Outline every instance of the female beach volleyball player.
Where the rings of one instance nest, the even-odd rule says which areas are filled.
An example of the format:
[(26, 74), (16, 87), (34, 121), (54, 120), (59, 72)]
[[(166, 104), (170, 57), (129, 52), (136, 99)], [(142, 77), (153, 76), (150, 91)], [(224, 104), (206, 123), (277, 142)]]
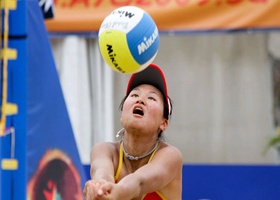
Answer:
[(91, 153), (91, 179), (85, 183), (84, 194), (87, 200), (143, 200), (181, 200), (182, 196), (182, 156), (179, 150), (163, 141), (162, 137), (162, 133), (168, 126), (168, 121), (172, 111), (172, 106), (168, 94), (166, 82), (163, 72), (158, 66), (152, 64), (145, 69), (131, 76), (127, 86), (126, 95), (120, 106), (122, 112), (121, 117), (122, 130), (116, 135), (121, 137), (120, 141), (110, 143), (108, 142), (99, 143), (94, 146)]

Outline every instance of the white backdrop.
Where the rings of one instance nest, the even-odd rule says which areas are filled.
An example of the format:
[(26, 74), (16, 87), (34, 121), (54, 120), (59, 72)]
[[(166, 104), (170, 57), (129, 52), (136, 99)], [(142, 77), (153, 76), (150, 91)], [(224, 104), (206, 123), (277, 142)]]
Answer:
[(81, 159), (83, 163), (89, 163), (89, 154), (93, 144), (102, 141), (113, 141), (113, 127), (114, 111), (112, 107), (112, 79), (112, 70), (104, 66), (104, 62), (99, 55), (99, 49), (95, 39), (88, 40), (88, 39), (75, 36), (68, 36), (64, 38), (55, 38), (51, 39), (55, 60), (69, 114), (72, 126), (79, 151)]
[[(280, 56), (279, 33), (267, 34), (263, 33), (253, 34), (244, 34), (227, 34), (171, 36), (161, 35), (159, 52), (154, 62), (162, 67), (165, 72), (169, 89), (169, 93), (174, 102), (174, 110), (170, 125), (165, 134), (168, 142), (176, 146), (182, 151), (185, 163), (241, 163), (246, 164), (255, 163), (260, 164), (277, 162), (276, 152), (270, 151), (264, 156), (262, 152), (267, 141), (275, 132), (273, 124), (273, 113), (272, 74), (270, 56)], [(96, 38), (84, 38), (76, 36), (68, 36), (64, 38), (52, 38), (51, 42), (61, 82), (79, 150), (83, 163), (88, 163), (90, 150), (93, 144), (100, 141), (112, 141), (116, 132), (121, 128), (119, 121), (120, 113), (118, 106), (125, 93), (126, 83), (129, 77), (128, 75), (118, 74), (105, 65), (100, 56)]]

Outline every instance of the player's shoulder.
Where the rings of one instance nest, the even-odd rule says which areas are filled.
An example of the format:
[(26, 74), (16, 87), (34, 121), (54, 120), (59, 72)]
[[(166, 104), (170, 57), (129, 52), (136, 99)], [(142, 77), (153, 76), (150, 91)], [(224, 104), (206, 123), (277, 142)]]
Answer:
[(95, 144), (94, 145), (92, 150), (95, 151), (105, 151), (115, 153), (113, 152), (118, 152), (119, 150), (120, 142), (116, 141), (118, 142), (99, 142)]
[(175, 146), (172, 145), (165, 142), (161, 142), (161, 146), (159, 150), (159, 152), (165, 156), (170, 156), (180, 161), (182, 161), (182, 154), (180, 150)]

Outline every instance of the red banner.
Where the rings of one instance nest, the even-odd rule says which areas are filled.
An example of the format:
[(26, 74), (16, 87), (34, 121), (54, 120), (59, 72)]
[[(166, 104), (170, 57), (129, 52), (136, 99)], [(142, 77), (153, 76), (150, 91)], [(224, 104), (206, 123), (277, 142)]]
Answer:
[(49, 32), (97, 32), (103, 20), (110, 12), (119, 7), (127, 5), (132, 5), (142, 8), (150, 14), (156, 23), (160, 31), (196, 31), (250, 29), (269, 29), (280, 28), (280, 0), (55, 0), (55, 15), (54, 19), (46, 20), (47, 28)]

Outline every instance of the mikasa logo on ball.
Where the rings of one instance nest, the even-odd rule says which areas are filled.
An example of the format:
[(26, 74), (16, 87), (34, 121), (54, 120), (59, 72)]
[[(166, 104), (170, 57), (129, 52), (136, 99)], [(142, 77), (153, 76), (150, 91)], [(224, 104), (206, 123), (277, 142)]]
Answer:
[(137, 46), (138, 48), (138, 54), (141, 55), (143, 53), (154, 43), (158, 36), (158, 31), (156, 27), (153, 33), (148, 39), (145, 37), (144, 37), (142, 42)]
[(107, 44), (106, 47), (107, 45), (107, 51), (112, 64), (114, 65), (115, 69), (123, 73), (125, 73), (125, 71), (120, 67), (119, 66), (115, 58), (116, 56), (116, 54), (114, 53), (112, 45)]

